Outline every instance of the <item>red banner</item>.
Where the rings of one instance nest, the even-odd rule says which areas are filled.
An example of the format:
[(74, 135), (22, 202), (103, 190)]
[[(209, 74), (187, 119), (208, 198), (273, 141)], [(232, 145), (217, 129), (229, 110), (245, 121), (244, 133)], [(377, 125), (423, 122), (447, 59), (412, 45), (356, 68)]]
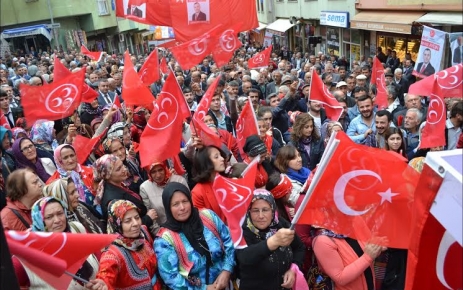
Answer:
[(252, 57), (252, 58), (248, 60), (248, 65), (249, 69), (266, 67), (269, 65), (270, 61), (271, 54), (273, 47), (271, 44), (268, 48)]

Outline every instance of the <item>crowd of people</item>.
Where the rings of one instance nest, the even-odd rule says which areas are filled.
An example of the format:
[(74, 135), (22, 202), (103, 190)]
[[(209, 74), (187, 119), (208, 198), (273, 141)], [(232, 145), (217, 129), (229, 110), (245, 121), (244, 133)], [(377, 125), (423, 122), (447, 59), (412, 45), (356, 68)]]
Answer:
[[(49, 232), (116, 234), (117, 238), (110, 246), (88, 257), (76, 275), (89, 283), (74, 279), (67, 289), (240, 289), (244, 290), (301, 289), (294, 284), (301, 279), (314, 289), (361, 290), (381, 290), (404, 289), (407, 252), (358, 241), (315, 225), (298, 225), (292, 231), (289, 226), (304, 196), (306, 181), (316, 169), (331, 135), (336, 131), (344, 131), (355, 143), (397, 152), (407, 158), (411, 167), (421, 172), (427, 151), (463, 148), (463, 102), (462, 98), (447, 98), (446, 147), (420, 148), (421, 131), (426, 121), (428, 97), (408, 94), (409, 85), (416, 81), (410, 70), (413, 65), (410, 56), (400, 63), (392, 50), (386, 55), (378, 48), (378, 56), (385, 68), (388, 108), (379, 110), (375, 104), (376, 87), (370, 83), (373, 58), (362, 59), (349, 67), (345, 59), (321, 53), (314, 55), (285, 49), (272, 53), (270, 66), (258, 69), (249, 69), (247, 61), (257, 50), (243, 45), (227, 65), (219, 69), (209, 56), (198, 65), (184, 71), (168, 52), (163, 52), (193, 115), (202, 97), (215, 79), (220, 78), (208, 111), (203, 120), (222, 140), (221, 146), (205, 145), (187, 119), (183, 124), (180, 157), (184, 172), (175, 172), (172, 159), (158, 160), (145, 168), (141, 167), (137, 149), (151, 113), (146, 107), (112, 106), (116, 100), (122, 103), (124, 55), (106, 54), (100, 62), (95, 62), (75, 51), (12, 56), (0, 59), (0, 112), (2, 123), (0, 129), (2, 172), (0, 179), (1, 222), (6, 230)], [(39, 120), (31, 125), (24, 116), (21, 100), (20, 90), (19, 85), (43, 86), (52, 83), (54, 78), (54, 61), (59, 61), (72, 72), (86, 70), (85, 82), (99, 94), (92, 103), (82, 103), (72, 115), (61, 120)], [(214, 194), (213, 183), (216, 174), (238, 179), (251, 162), (259, 157), (253, 197), (241, 226), (247, 247), (235, 249), (225, 215)], [(314, 70), (320, 76), (324, 84), (344, 109), (339, 120), (329, 120), (321, 102), (311, 100), (310, 88)], [(256, 114), (259, 134), (249, 136), (241, 149), (237, 144), (236, 125), (239, 114), (249, 99)], [(32, 289), (51, 289), (49, 285), (15, 257), (11, 257), (20, 286)], [(78, 163), (74, 140), (79, 134), (90, 139), (106, 131), (106, 136), (82, 165)], [(161, 78), (150, 86), (154, 101), (161, 92), (167, 75), (161, 74)], [(138, 71), (148, 55), (131, 56), (131, 61)]]

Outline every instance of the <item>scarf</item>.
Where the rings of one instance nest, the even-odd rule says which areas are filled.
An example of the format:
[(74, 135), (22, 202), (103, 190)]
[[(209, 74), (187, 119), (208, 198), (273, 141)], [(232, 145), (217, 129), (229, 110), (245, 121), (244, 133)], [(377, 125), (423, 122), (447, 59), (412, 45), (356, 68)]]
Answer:
[[(46, 171), (42, 164), (41, 159), (37, 156), (35, 162), (29, 161), (21, 151), (21, 145), (24, 140), (28, 140), (32, 143), (33, 143), (31, 139), (27, 138), (19, 138), (14, 142), (12, 146), (12, 150), (13, 154), (16, 159), (17, 167), (20, 168), (29, 168), (33, 169), (42, 181), (45, 182), (50, 178), (50, 176)], [(34, 150), (36, 150), (35, 147)]]
[(302, 167), (300, 170), (296, 171), (290, 168), (288, 168), (287, 174), (289, 177), (289, 178), (297, 181), (303, 184), (305, 183), (309, 176), (311, 171), (307, 168), (306, 167)]
[(308, 163), (310, 163), (310, 159), (311, 145), (312, 138), (311, 136), (307, 138), (302, 138), (300, 139), (300, 143), (302, 146), (307, 155), (308, 161)]
[(38, 144), (42, 143), (46, 144), (45, 147), (50, 147), (52, 151), (57, 148), (59, 144), (58, 143), (56, 139), (54, 137), (54, 121), (43, 120), (39, 120), (34, 123), (34, 124), (31, 129), (30, 135), (32, 142)]
[[(264, 189), (255, 189), (253, 193), (253, 198), (246, 214), (246, 218), (245, 225), (258, 239), (262, 240), (266, 240), (275, 234), (279, 229), (279, 223), (277, 211), (277, 207), (275, 201), (275, 200), (270, 192)], [(260, 230), (254, 226), (252, 222), (251, 215), (250, 211), (254, 202), (258, 200), (264, 200), (269, 203), (272, 210), (273, 215), (272, 220), (268, 228), (264, 230)]]
[(78, 222), (79, 220), (73, 210), (72, 206), (68, 197), (67, 188), (66, 190), (67, 184), (67, 179), (58, 179), (43, 187), (43, 192), (45, 196), (53, 197), (61, 202), (67, 213), (67, 221), (74, 221)]
[(149, 180), (152, 182), (154, 182), (153, 178), (151, 176), (151, 171), (158, 165), (162, 167), (165, 173), (165, 176), (162, 182), (159, 183), (155, 182), (156, 183), (158, 187), (163, 187), (167, 184), (169, 180), (172, 175), (172, 173), (166, 165), (165, 162), (161, 162), (163, 163), (153, 163), (150, 167), (148, 173)]
[(93, 108), (91, 104), (89, 103), (83, 103), (82, 106), (82, 111), (85, 112), (90, 115), (97, 117), (101, 117), (102, 115), (102, 109), (100, 105), (97, 106), (97, 108)]

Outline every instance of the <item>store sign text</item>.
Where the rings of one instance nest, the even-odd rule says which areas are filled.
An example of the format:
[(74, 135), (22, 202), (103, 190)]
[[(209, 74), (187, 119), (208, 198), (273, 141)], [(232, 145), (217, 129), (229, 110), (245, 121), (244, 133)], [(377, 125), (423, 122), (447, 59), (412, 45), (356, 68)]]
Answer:
[(320, 14), (320, 24), (323, 25), (337, 27), (348, 28), (349, 26), (349, 13), (347, 12), (334, 12), (322, 11)]

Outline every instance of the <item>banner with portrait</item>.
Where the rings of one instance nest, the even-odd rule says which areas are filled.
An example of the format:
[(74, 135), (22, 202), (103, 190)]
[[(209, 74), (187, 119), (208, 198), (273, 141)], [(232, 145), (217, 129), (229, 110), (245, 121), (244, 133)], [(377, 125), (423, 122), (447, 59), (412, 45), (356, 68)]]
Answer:
[(463, 62), (463, 32), (460, 32), (456, 33), (449, 33), (449, 37), (450, 49), (452, 54), (451, 59), (451, 66), (456, 65)]
[(440, 71), (441, 63), (442, 58), (445, 44), (445, 40), (446, 32), (441, 31), (430, 27), (424, 26), (422, 36), (420, 47), (414, 70), (412, 74), (420, 78), (424, 78), (433, 74)]

